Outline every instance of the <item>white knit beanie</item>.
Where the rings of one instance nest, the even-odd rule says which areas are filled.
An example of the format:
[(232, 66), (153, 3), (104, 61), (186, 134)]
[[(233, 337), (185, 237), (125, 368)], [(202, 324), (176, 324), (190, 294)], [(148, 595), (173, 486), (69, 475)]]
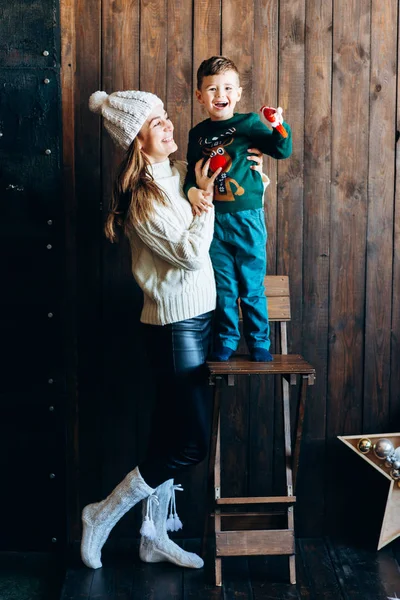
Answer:
[(163, 103), (157, 96), (151, 93), (133, 90), (115, 92), (109, 95), (103, 91), (98, 91), (92, 94), (89, 99), (89, 108), (91, 111), (102, 115), (104, 119), (104, 125), (107, 130), (116, 144), (127, 150), (138, 133), (155, 106)]

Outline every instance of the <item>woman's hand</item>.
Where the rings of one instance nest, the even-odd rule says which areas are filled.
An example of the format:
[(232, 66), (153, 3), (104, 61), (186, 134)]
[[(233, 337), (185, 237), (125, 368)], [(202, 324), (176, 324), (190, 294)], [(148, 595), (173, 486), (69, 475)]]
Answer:
[[(211, 201), (213, 197), (214, 185), (215, 180), (222, 171), (221, 167), (216, 170), (210, 177), (208, 176), (211, 157), (203, 164), (203, 158), (196, 162), (195, 168), (196, 182), (198, 188), (191, 188), (188, 193), (188, 198), (192, 206), (192, 210), (193, 214), (199, 216), (203, 211), (207, 211), (212, 205)], [(263, 176), (263, 155), (257, 148), (251, 148), (247, 150), (251, 155), (246, 158), (256, 164), (251, 165), (250, 168), (259, 172), (262, 178)]]
[(210, 195), (212, 201), (212, 193), (193, 187), (189, 189), (187, 196), (192, 207), (192, 212), (194, 216), (200, 216), (204, 212), (208, 212), (209, 208), (213, 206), (212, 202), (210, 200)]
[(247, 157), (247, 160), (253, 161), (257, 164), (251, 165), (250, 168), (259, 172), (262, 177), (263, 173), (263, 170), (262, 172), (263, 164), (263, 154), (256, 148), (249, 148), (248, 151), (251, 155)]
[(203, 159), (201, 159), (196, 163), (195, 168), (196, 182), (199, 189), (209, 192), (212, 196), (213, 192), (214, 182), (222, 170), (221, 167), (216, 170), (214, 174), (210, 177), (208, 175), (211, 158), (209, 158), (202, 167)]

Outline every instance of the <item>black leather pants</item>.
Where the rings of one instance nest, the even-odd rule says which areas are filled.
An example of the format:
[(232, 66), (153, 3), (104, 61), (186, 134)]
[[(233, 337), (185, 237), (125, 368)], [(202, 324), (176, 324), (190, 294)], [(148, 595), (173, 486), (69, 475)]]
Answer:
[(157, 390), (156, 405), (154, 411), (148, 453), (145, 460), (139, 467), (141, 474), (148, 485), (155, 488), (167, 479), (175, 477), (182, 470), (199, 463), (207, 456), (211, 424), (211, 395), (208, 384), (208, 371), (205, 363), (210, 343), (212, 311), (191, 319), (164, 326), (143, 325), (146, 348), (156, 382)]

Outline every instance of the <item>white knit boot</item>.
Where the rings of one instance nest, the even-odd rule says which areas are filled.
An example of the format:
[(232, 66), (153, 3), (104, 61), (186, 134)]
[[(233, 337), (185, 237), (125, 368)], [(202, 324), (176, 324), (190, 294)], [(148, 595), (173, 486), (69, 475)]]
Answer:
[(81, 544), (81, 556), (82, 560), (86, 566), (95, 569), (102, 567), (101, 558), (101, 550), (115, 524), (121, 519), (124, 514), (140, 501), (152, 494), (155, 491), (147, 485), (141, 476), (137, 466), (116, 487), (107, 498), (98, 503), (89, 504), (82, 510), (82, 520), (83, 528)]
[(185, 551), (175, 543), (168, 538), (167, 530), (175, 530), (180, 529), (182, 525), (176, 512), (175, 497), (175, 491), (182, 491), (181, 486), (173, 486), (173, 478), (158, 486), (153, 495), (149, 496), (143, 503), (143, 510), (144, 518), (141, 530), (142, 537), (141, 538), (139, 554), (142, 561), (150, 563), (162, 562), (167, 561), (183, 567), (196, 568), (201, 568), (204, 564), (203, 560), (196, 554)]

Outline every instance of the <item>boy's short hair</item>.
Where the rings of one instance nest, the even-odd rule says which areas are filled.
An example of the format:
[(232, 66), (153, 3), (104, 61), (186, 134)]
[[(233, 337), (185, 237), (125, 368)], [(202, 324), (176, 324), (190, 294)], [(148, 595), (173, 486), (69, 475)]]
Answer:
[(197, 89), (201, 91), (201, 87), (204, 77), (205, 77), (222, 73), (226, 71), (231, 70), (235, 72), (239, 79), (239, 72), (236, 66), (233, 61), (228, 58), (221, 56), (214, 56), (210, 58), (203, 61), (200, 65), (197, 72)]

